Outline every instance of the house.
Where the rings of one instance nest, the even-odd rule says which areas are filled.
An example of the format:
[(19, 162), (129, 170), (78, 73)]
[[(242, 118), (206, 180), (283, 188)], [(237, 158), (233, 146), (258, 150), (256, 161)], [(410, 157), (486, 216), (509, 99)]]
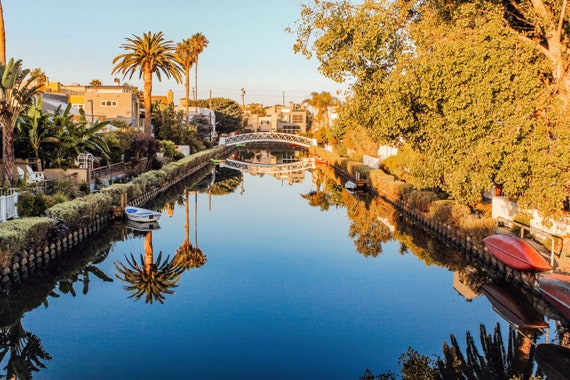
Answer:
[[(307, 110), (300, 104), (290, 102), (289, 107), (278, 105), (265, 108), (267, 116), (258, 119), (259, 127), (262, 131), (267, 130), (293, 134), (297, 133), (301, 133), (303, 134), (307, 132)], [(267, 122), (271, 121), (268, 129)]]
[(140, 103), (137, 95), (133, 89), (129, 86), (116, 84), (107, 86), (85, 86), (77, 84), (63, 85), (58, 82), (47, 82), (44, 95), (44, 99), (48, 99), (59, 95), (59, 101), (70, 104), (75, 109), (84, 111), (88, 121), (95, 122), (93, 121), (117, 120), (122, 121), (131, 126), (141, 128), (142, 124)]

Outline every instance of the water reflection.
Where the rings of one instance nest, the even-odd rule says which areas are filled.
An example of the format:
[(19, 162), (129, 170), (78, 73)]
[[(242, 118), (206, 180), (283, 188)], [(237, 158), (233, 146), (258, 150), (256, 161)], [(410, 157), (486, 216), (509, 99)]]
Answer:
[[(125, 345), (123, 321), (136, 331), (137, 325), (128, 323), (144, 313), (145, 319), (162, 321), (160, 331), (130, 334), (131, 344), (143, 347), (151, 340), (156, 346), (145, 358), (154, 356), (193, 357), (197, 378), (224, 377), (212, 371), (221, 358), (228, 361), (228, 369), (242, 375), (250, 370), (240, 367), (240, 363), (252, 363), (269, 373), (283, 362), (287, 362), (288, 378), (317, 377), (315, 368), (346, 371), (341, 375), (322, 375), (329, 378), (358, 378), (368, 364), (372, 366), (385, 359), (387, 351), (399, 353), (406, 350), (393, 342), (416, 346), (429, 340), (437, 346), (412, 347), (399, 358), (403, 378), (482, 379), (493, 371), (500, 375), (487, 378), (519, 374), (524, 378), (541, 373), (533, 363), (535, 345), (547, 340), (547, 330), (517, 323), (496, 325), (490, 302), (480, 296), (485, 284), (495, 284), (493, 273), (484, 270), (478, 262), (438, 242), (414, 227), (401, 215), (379, 199), (350, 195), (342, 185), (342, 181), (330, 167), (318, 166), (311, 171), (311, 184), (306, 180), (301, 194), (292, 192), (302, 211), (294, 210), (294, 221), (298, 221), (300, 213), (318, 227), (303, 237), (303, 244), (296, 244), (294, 251), (282, 254), (267, 241), (258, 246), (272, 248), (271, 254), (255, 255), (254, 239), (243, 239), (242, 230), (234, 227), (251, 204), (239, 204), (239, 214), (232, 206), (248, 197), (238, 195), (245, 173), (218, 166), (202, 174), (197, 182), (181, 184), (153, 201), (152, 208), (164, 210), (170, 217), (161, 230), (135, 231), (122, 224), (114, 226), (76, 250), (82, 255), (67, 255), (47, 271), (37, 271), (27, 283), (0, 297), (0, 358), (7, 374), (14, 374), (16, 364), (27, 360), (38, 370), (50, 365), (43, 375), (55, 378), (52, 371), (70, 374), (72, 365), (62, 362), (76, 360), (74, 368), (85, 369), (91, 364), (78, 362), (86, 355), (72, 355), (73, 359), (63, 360), (66, 347), (58, 351), (57, 342), (69, 343), (64, 338), (33, 326), (32, 322), (46, 318), (49, 328), (65, 334), (47, 314), (24, 320), (38, 336), (22, 328), (22, 315), (55, 297), (76, 296), (113, 280), (100, 266), (115, 242), (135, 237), (129, 249), (117, 248), (105, 270), (111, 273), (120, 268), (117, 278), (127, 282), (117, 284), (115, 292), (107, 287), (102, 298), (115, 300), (122, 316), (95, 320), (115, 335), (117, 342), (106, 341), (98, 356), (93, 353), (93, 362), (112, 356), (126, 362), (143, 354), (135, 348)], [(179, 280), (187, 271), (202, 267), (209, 259), (198, 245), (198, 199), (205, 200), (205, 195), (225, 195), (216, 212), (199, 214), (202, 225), (201, 245), (213, 259), (190, 286)], [(452, 287), (472, 301), (433, 307), (419, 305), (422, 297), (437, 302), (433, 293), (446, 294), (446, 285), (457, 300)], [(78, 298), (71, 303), (60, 303), (49, 309), (79, 310), (84, 307), (86, 316), (77, 330), (67, 326), (70, 334), (78, 335), (101, 304), (90, 310)], [(316, 235), (325, 228), (338, 228), (347, 246), (337, 251), (327, 243), (327, 235)], [(422, 271), (427, 266), (441, 274), (443, 286), (423, 283), (429, 277), (414, 271), (418, 260)], [(522, 308), (527, 309), (536, 302), (531, 295), (522, 297), (506, 286), (503, 296), (523, 300)], [(124, 283), (131, 298), (159, 303), (168, 299), (162, 307), (152, 309), (141, 303), (125, 302)], [(570, 339), (564, 324), (560, 323), (552, 342), (567, 344)], [(466, 328), (453, 328), (438, 320), (475, 320)], [(153, 253), (165, 236), (174, 242), (164, 249), (170, 256)], [(180, 315), (200, 321), (184, 330), (178, 328)], [(318, 210), (341, 216), (343, 224), (326, 220)], [(231, 244), (211, 245), (219, 234), (220, 227)], [(384, 362), (377, 372), (397, 368), (395, 363)], [(300, 357), (288, 356), (295, 346), (304, 347)], [(157, 361), (152, 367), (158, 372), (172, 370)], [(288, 228), (285, 232), (296, 237), (305, 231)], [(257, 189), (250, 185), (249, 195), (266, 194)], [(386, 372), (374, 378), (395, 378), (396, 374)], [(159, 285), (145, 278), (164, 276)], [(476, 330), (482, 321), (479, 337), (466, 329)], [(539, 319), (547, 316), (543, 309), (537, 308)], [(367, 371), (361, 378), (373, 378), (373, 371)], [(414, 336), (410, 333), (412, 323), (418, 323)], [(488, 304), (488, 311), (481, 311), (480, 303)], [(116, 379), (125, 368), (115, 368)], [(318, 236), (315, 247), (307, 241)], [(333, 319), (343, 312), (349, 310), (344, 318)], [(235, 271), (236, 266), (245, 262), (243, 270)], [(270, 229), (261, 231), (276, 239)], [(327, 272), (328, 268), (338, 264), (338, 270)], [(97, 350), (91, 341), (89, 355)], [(450, 309), (460, 310), (465, 316), (452, 313)], [(192, 210), (195, 236), (192, 243)], [(175, 288), (178, 294), (175, 300), (170, 294)], [(256, 278), (255, 270), (267, 272)], [(286, 330), (284, 338), (274, 331)], [(465, 339), (454, 337), (457, 332), (465, 335)], [(386, 325), (393, 331), (379, 332)], [(270, 271), (274, 262), (280, 271)], [(237, 286), (232, 274), (239, 273)], [(275, 184), (272, 189), (282, 190), (283, 186)], [(430, 356), (419, 353), (427, 348)], [(437, 357), (430, 354), (434, 351), (441, 351)], [(234, 340), (223, 340), (230, 334)], [(405, 282), (411, 276), (415, 282)], [(308, 222), (305, 229), (314, 227)]]
[(25, 331), (20, 319), (17, 322), (0, 330), (0, 363), (5, 357), (9, 358), (5, 367), (7, 379), (32, 379), (32, 372), (37, 372), (41, 369), (46, 367), (44, 362), (52, 359), (49, 353), (43, 347), (40, 338), (31, 332)]
[(125, 254), (126, 265), (120, 261), (114, 263), (118, 273), (115, 276), (122, 281), (130, 284), (123, 287), (132, 294), (128, 297), (138, 300), (144, 296), (145, 303), (153, 303), (154, 300), (164, 304), (165, 294), (173, 294), (182, 273), (184, 269), (175, 264), (169, 255), (162, 262), (162, 250), (158, 255), (155, 262), (152, 241), (152, 230), (145, 232), (144, 249), (144, 256), (140, 253), (140, 261), (136, 260), (134, 255), (131, 252), (130, 257)]

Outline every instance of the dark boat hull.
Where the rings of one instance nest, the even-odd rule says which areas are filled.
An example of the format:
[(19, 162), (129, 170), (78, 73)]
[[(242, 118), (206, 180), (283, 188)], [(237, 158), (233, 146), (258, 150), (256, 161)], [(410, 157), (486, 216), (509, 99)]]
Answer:
[(551, 270), (552, 266), (543, 258), (539, 252), (524, 240), (512, 235), (505, 235), (497, 234), (486, 237), (483, 241), (490, 253), (500, 261), (506, 265), (517, 270), (535, 272), (539, 272)]
[(539, 278), (539, 290), (543, 297), (563, 315), (566, 319), (570, 320), (570, 276), (557, 273), (553, 273), (549, 274), (543, 275)]
[(570, 380), (570, 349), (568, 348), (553, 344), (539, 344), (536, 349), (535, 355), (535, 359), (537, 363), (549, 380)]
[(497, 284), (484, 284), (481, 288), (483, 292), (492, 305), (494, 310), (510, 324), (517, 328), (525, 328), (536, 329), (547, 328), (548, 324), (544, 320), (543, 315), (523, 302), (514, 292), (514, 290), (506, 288)]

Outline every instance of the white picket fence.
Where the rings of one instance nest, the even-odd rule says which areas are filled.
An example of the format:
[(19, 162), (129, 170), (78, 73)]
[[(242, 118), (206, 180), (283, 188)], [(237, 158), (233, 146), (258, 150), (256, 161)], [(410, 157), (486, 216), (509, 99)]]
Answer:
[(19, 217), (18, 216), (17, 208), (16, 204), (18, 200), (18, 194), (17, 189), (10, 189), (8, 190), (0, 190), (0, 222), (6, 221), (6, 220)]

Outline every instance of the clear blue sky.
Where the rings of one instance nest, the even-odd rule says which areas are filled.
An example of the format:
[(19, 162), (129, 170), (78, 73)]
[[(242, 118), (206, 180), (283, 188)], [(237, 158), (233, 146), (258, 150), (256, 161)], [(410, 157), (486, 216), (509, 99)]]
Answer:
[[(160, 1), (138, 0), (99, 0), (93, 1), (73, 0), (2, 0), (6, 32), (6, 53), (8, 58), (22, 59), (26, 68), (40, 68), (50, 80), (67, 84), (76, 83), (87, 85), (92, 79), (99, 79), (104, 84), (113, 84), (113, 78), (123, 76), (111, 75), (113, 58), (126, 51), (119, 47), (132, 35), (142, 36), (146, 32), (163, 32), (166, 38), (176, 43), (199, 32), (205, 35), (210, 44), (199, 57), (198, 98), (208, 98), (211, 89), (213, 97), (226, 97), (241, 102), (241, 88), (246, 89), (245, 103), (257, 102), (266, 105), (281, 104), (285, 94), (285, 102), (300, 102), (312, 92), (328, 91), (336, 97), (341, 86), (323, 77), (318, 71), (318, 61), (293, 53), (292, 47), (296, 37), (284, 31), (287, 26), (293, 26), (300, 13), (301, 0), (164, 0)], [(165, 95), (170, 88), (174, 91), (176, 102), (184, 96), (184, 86), (171, 80), (153, 78), (153, 95)], [(131, 80), (124, 80), (143, 89), (137, 73)], [(190, 86), (194, 87), (193, 75)]]

